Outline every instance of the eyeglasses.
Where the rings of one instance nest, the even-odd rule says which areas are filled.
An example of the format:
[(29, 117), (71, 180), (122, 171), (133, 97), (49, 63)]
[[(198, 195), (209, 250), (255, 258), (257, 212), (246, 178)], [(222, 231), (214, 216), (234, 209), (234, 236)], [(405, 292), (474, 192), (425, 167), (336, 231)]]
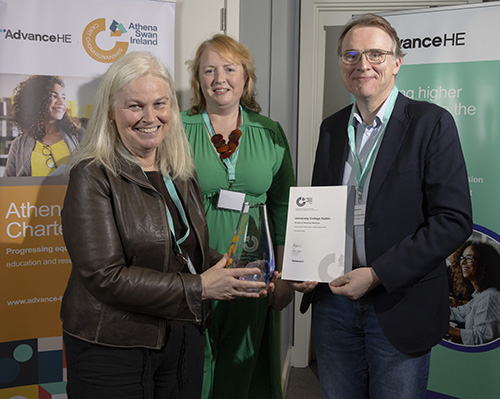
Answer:
[(475, 259), (476, 258), (472, 255), (467, 255), (464, 257), (465, 256), (460, 256), (459, 259), (460, 263), (465, 260), (467, 264), (468, 263), (472, 263)]
[(370, 64), (381, 64), (386, 60), (386, 56), (395, 54), (391, 51), (389, 51), (378, 49), (370, 49), (364, 51), (352, 50), (348, 50), (341, 54), (341, 60), (344, 64), (349, 65), (354, 65), (358, 63), (361, 59), (363, 53)]
[(52, 151), (51, 147), (43, 144), (42, 153), (43, 155), (47, 157), (46, 161), (46, 165), (48, 168), (55, 169), (57, 168), (57, 164)]

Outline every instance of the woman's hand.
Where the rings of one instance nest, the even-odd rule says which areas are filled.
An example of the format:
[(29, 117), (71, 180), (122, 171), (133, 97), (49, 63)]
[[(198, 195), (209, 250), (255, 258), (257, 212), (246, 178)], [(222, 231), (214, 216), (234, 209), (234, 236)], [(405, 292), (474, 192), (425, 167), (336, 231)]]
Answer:
[(275, 291), (276, 287), (276, 283), (281, 277), (281, 273), (277, 271), (274, 271), (271, 279), (267, 285), (266, 289), (269, 295), (271, 296)]
[(202, 286), (202, 299), (219, 300), (230, 300), (240, 298), (261, 298), (267, 295), (268, 289), (273, 290), (275, 285), (271, 282), (267, 288), (265, 282), (240, 280), (239, 277), (245, 276), (249, 276), (260, 273), (260, 269), (256, 268), (225, 268), (227, 257), (226, 253), (218, 263), (201, 274)]
[(461, 333), (461, 329), (454, 327), (450, 326), (448, 331), (448, 335), (452, 338), (453, 341), (458, 343), (462, 343)]
[(284, 309), (291, 302), (293, 298), (294, 290), (290, 286), (287, 281), (280, 279), (275, 283), (276, 287), (274, 291), (271, 303), (272, 310), (280, 311)]
[(450, 306), (452, 307), (456, 307), (461, 306), (467, 303), (469, 301), (464, 300), (460, 300), (453, 297), (449, 297), (450, 301)]
[(276, 261), (277, 271), (275, 271), (275, 277), (272, 281), (274, 282), (275, 286), (274, 292), (269, 297), (269, 305), (273, 310), (280, 311), (283, 309), (292, 301), (294, 293), (293, 289), (289, 286), (287, 281), (281, 279), (281, 274), (283, 262), (284, 254), (284, 245), (278, 245), (276, 249)]

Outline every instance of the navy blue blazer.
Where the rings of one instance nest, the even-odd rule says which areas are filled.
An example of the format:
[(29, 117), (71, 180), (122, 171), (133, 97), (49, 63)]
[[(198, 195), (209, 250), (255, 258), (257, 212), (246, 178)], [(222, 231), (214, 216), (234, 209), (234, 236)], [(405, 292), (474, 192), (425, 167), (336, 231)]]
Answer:
[[(369, 184), (365, 224), (365, 245), (367, 262), (375, 271), (381, 282), (371, 293), (381, 327), (389, 341), (403, 353), (416, 353), (426, 351), (439, 342), (448, 331), (449, 319), (449, 296), (445, 259), (469, 237), (472, 231), (472, 214), (467, 172), (455, 123), (450, 113), (437, 105), (421, 101), (415, 101), (399, 94), (376, 159)], [(347, 129), (351, 105), (323, 120), (321, 127), (312, 180), (312, 186), (328, 186), (341, 185), (349, 149)], [(301, 310), (306, 311), (314, 292), (304, 295)]]

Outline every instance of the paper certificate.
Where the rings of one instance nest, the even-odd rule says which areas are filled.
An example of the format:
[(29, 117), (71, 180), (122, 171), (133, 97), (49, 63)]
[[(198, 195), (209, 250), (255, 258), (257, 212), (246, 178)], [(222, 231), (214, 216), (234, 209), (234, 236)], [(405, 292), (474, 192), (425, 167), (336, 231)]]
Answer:
[(290, 192), (282, 277), (285, 280), (329, 282), (352, 269), (352, 242), (354, 197), (352, 187), (344, 186), (329, 186), (327, 187), (291, 187)]

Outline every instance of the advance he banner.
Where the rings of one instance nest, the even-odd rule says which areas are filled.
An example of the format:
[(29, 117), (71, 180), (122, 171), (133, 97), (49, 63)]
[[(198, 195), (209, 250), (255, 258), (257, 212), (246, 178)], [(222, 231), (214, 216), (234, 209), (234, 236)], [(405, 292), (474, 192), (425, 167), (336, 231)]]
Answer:
[[(500, 215), (499, 208), (500, 186), (500, 113), (497, 108), (500, 101), (500, 47), (497, 42), (500, 35), (500, 4), (493, 2), (477, 5), (437, 8), (384, 15), (396, 29), (406, 53), (396, 83), (399, 89), (410, 98), (434, 102), (448, 109), (454, 117), (457, 124), (467, 165), (474, 218), (474, 232), (467, 243), (448, 258), (450, 281), (450, 303), (452, 314), (450, 321), (450, 335), (432, 350), (428, 398), (454, 398), (469, 399), (498, 397), (500, 389), (500, 278)], [(461, 338), (453, 337), (453, 328), (460, 330)]]
[[(0, 398), (10, 399), (65, 398), (65, 369), (59, 312), (62, 297), (71, 268), (71, 263), (63, 241), (60, 215), (66, 188), (65, 165), (84, 134), (99, 79), (114, 60), (131, 51), (146, 51), (154, 53), (167, 65), (173, 76), (175, 2), (140, 0), (87, 0), (83, 2), (60, 0), (0, 0), (0, 214), (3, 221), (0, 228)], [(53, 145), (43, 147), (44, 125), (52, 120), (58, 120), (63, 140)], [(33, 162), (34, 157), (42, 157), (43, 162)]]

